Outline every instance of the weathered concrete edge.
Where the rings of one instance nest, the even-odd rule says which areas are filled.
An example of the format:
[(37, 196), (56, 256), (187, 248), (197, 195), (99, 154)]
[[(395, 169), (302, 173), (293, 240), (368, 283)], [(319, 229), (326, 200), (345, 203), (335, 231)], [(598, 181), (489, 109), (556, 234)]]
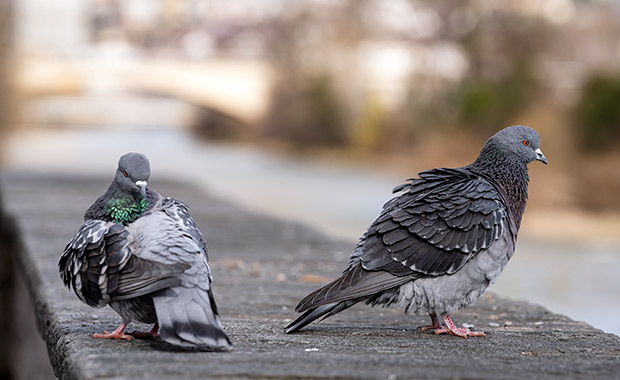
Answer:
[[(2, 195), (0, 192), (0, 295), (0, 309), (4, 311), (0, 316), (0, 342), (6, 342), (11, 340), (11, 332), (13, 329), (14, 314), (13, 309), (13, 301), (16, 278), (15, 272), (17, 272), (12, 253), (15, 251), (15, 244), (16, 228), (14, 219), (5, 214), (3, 207)], [(7, 344), (0, 348), (0, 378), (12, 376), (13, 369), (12, 356), (12, 352)]]
[[(25, 277), (35, 309), (39, 332), (47, 344), (50, 360), (56, 373), (59, 377), (77, 379), (90, 378), (88, 364), (91, 359), (80, 354), (77, 349), (77, 345), (71, 339), (75, 338), (74, 331), (70, 331), (67, 321), (67, 315), (60, 315), (64, 312), (59, 308), (59, 304), (54, 304), (51, 292), (45, 287), (50, 285), (43, 275), (44, 269), (49, 279), (49, 261), (45, 263), (36, 260), (36, 252), (42, 248), (31, 241), (32, 234), (37, 232), (30, 228), (23, 216), (18, 215), (12, 218), (17, 226), (19, 234), (14, 235), (19, 242), (19, 248), (14, 251), (16, 255), (15, 259), (21, 275)], [(579, 323), (578, 330), (595, 330), (594, 328), (584, 323)], [(239, 373), (230, 373), (231, 378), (237, 377)], [(279, 341), (288, 337), (278, 337)]]
[[(57, 378), (83, 379), (82, 373), (71, 360), (72, 355), (68, 354), (69, 347), (65, 340), (69, 335), (69, 331), (64, 331), (62, 324), (54, 314), (53, 309), (49, 304), (49, 299), (46, 295), (41, 272), (42, 268), (31, 253), (34, 248), (27, 246), (26, 229), (21, 225), (22, 220), (5, 207), (5, 198), (0, 196), (0, 217), (2, 222), (0, 234), (4, 244), (8, 249), (9, 262), (16, 272), (13, 281), (22, 281), (29, 295), (34, 313), (35, 326), (40, 337), (47, 348), (50, 364)], [(13, 314), (10, 318), (16, 318)]]
[(36, 327), (40, 336), (46, 344), (50, 362), (55, 374), (59, 378), (72, 378), (77, 379), (82, 378), (79, 370), (75, 369), (71, 362), (71, 355), (66, 354), (67, 346), (63, 343), (63, 337), (67, 336), (68, 332), (62, 332), (62, 325), (55, 316), (47, 302), (45, 294), (43, 292), (44, 287), (41, 279), (40, 268), (37, 262), (33, 260), (33, 256), (29, 252), (23, 230), (19, 223), (19, 219), (9, 213), (5, 213), (5, 217), (12, 221), (16, 227), (16, 233), (14, 243), (14, 251), (8, 253), (12, 255), (18, 271), (18, 275), (22, 277), (29, 293), (35, 314)]

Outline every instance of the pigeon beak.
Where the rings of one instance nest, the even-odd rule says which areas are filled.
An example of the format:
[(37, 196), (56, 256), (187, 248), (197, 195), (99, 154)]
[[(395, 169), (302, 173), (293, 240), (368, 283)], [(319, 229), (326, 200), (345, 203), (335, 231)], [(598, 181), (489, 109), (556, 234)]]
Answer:
[(147, 182), (145, 181), (135, 181), (136, 185), (140, 188), (140, 192), (142, 196), (145, 196), (146, 194)]
[(537, 160), (547, 165), (548, 163), (547, 159), (543, 153), (540, 148), (539, 148), (535, 150), (536, 156), (536, 160)]

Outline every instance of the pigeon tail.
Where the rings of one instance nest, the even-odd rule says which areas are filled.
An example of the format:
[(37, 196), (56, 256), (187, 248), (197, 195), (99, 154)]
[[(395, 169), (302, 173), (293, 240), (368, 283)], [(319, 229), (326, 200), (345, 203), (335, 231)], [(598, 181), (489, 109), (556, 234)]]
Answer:
[(356, 301), (350, 300), (346, 301), (336, 302), (314, 308), (307, 311), (289, 325), (285, 327), (285, 333), (290, 334), (298, 331), (307, 325), (320, 318), (324, 319), (328, 317), (336, 314), (352, 306), (358, 302)]
[(163, 341), (176, 346), (201, 349), (207, 351), (226, 351), (232, 349), (232, 344), (222, 328), (217, 313), (217, 309), (210, 291), (205, 291), (197, 287), (188, 288), (182, 286), (178, 286), (158, 291), (153, 297), (159, 328), (159, 335)]
[(355, 300), (355, 302), (361, 301), (387, 290), (398, 287), (403, 284), (410, 281), (413, 277), (409, 276), (398, 277), (386, 271), (380, 271), (366, 270), (361, 263), (358, 263), (340, 277), (321, 288), (313, 292), (300, 301), (295, 310), (301, 312), (324, 305), (326, 305), (341, 301)]

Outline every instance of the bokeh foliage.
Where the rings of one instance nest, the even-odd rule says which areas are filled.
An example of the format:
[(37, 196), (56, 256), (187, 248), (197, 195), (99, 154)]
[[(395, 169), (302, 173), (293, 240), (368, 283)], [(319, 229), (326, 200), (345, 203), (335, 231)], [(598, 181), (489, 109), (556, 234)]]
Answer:
[(575, 108), (575, 128), (580, 140), (580, 146), (591, 152), (602, 152), (608, 150), (614, 146), (620, 144), (620, 76), (600, 73), (591, 76), (584, 84), (581, 98)]

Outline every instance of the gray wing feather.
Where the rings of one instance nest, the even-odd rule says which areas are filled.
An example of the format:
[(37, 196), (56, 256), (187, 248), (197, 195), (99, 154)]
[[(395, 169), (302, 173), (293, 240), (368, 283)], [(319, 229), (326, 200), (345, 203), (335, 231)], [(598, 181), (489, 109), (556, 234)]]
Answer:
[(93, 307), (103, 307), (109, 302), (118, 284), (119, 273), (130, 258), (130, 253), (126, 243), (127, 232), (122, 225), (96, 220), (88, 220), (81, 227), (77, 234), (66, 246), (58, 265), (61, 278), (66, 286), (73, 289), (80, 300)]
[(75, 236), (67, 245), (59, 262), (59, 269), (61, 278), (66, 286), (73, 289), (80, 300), (92, 307), (103, 307), (113, 300), (120, 300), (132, 298), (151, 293), (166, 287), (177, 285), (182, 281), (176, 277), (189, 267), (183, 264), (167, 265), (160, 263), (142, 259), (134, 255), (129, 243), (131, 239), (130, 234), (126, 227), (121, 224), (96, 220), (87, 220)]
[(190, 235), (192, 240), (198, 244), (208, 260), (208, 248), (205, 239), (189, 212), (189, 207), (181, 201), (171, 198), (164, 198), (161, 208), (164, 212), (179, 224), (185, 233)]
[(411, 180), (406, 184), (396, 187), (393, 191), (402, 193), (385, 204), (382, 212), (362, 237), (350, 259), (350, 265), (341, 277), (305, 297), (297, 306), (296, 310), (300, 312), (346, 300), (369, 301), (414, 279), (424, 276), (435, 276), (455, 273), (474, 255), (487, 248), (503, 234), (507, 220), (507, 208), (501, 195), (486, 179), (462, 169), (434, 169), (420, 174), (420, 178)]
[(136, 256), (131, 256), (118, 278), (118, 282), (116, 290), (113, 295), (112, 300), (121, 300), (133, 298), (152, 293), (158, 290), (178, 285), (182, 282), (180, 276), (185, 270), (189, 268), (189, 265), (181, 263), (171, 265), (159, 263), (142, 259)]
[[(427, 275), (449, 274), (458, 271), (467, 260), (480, 251), (487, 248), (503, 234), (507, 223), (507, 208), (502, 197), (492, 184), (482, 177), (457, 169), (437, 169), (419, 174), (420, 178), (412, 180), (407, 184), (399, 186), (394, 190), (404, 192), (386, 203), (380, 216), (375, 220), (361, 240), (353, 257), (362, 261), (364, 268), (371, 270), (387, 270), (396, 275), (422, 274)], [(394, 265), (395, 261), (402, 265)]]
[(212, 278), (208, 264), (207, 247), (203, 236), (183, 203), (171, 198), (165, 198), (156, 210), (133, 223), (129, 228), (133, 231), (134, 244), (141, 247), (140, 257), (149, 260), (168, 264), (183, 263), (189, 267), (179, 276), (180, 284), (164, 289), (153, 294), (153, 301), (155, 306), (161, 339), (174, 345), (191, 347), (200, 346), (206, 349), (223, 350), (230, 348), (231, 344), (220, 323), (216, 304), (211, 291)]

